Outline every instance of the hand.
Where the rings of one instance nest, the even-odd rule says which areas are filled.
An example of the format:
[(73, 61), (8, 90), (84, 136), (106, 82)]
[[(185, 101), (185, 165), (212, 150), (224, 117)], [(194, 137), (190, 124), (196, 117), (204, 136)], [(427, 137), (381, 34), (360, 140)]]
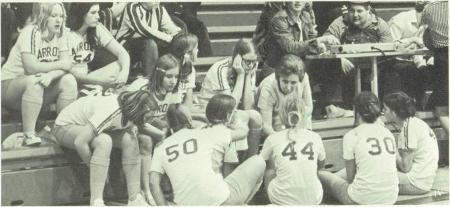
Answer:
[(341, 58), (341, 64), (342, 70), (344, 73), (345, 74), (349, 74), (355, 67), (351, 61), (346, 58)]
[(238, 75), (244, 74), (245, 72), (242, 66), (242, 59), (241, 55), (237, 54), (239, 55), (236, 55), (233, 61), (233, 66), (232, 66), (235, 71), (237, 74)]
[(121, 71), (118, 75), (116, 80), (116, 84), (119, 85), (125, 85), (128, 79), (128, 73), (124, 72)]
[(336, 45), (340, 44), (340, 42), (335, 36), (331, 35), (324, 35), (326, 36), (322, 36), (317, 38), (317, 42), (318, 44), (322, 43), (326, 45)]
[(52, 81), (53, 80), (51, 76), (45, 73), (39, 73), (41, 74), (37, 74), (35, 75), (39, 78), (38, 79), (36, 83), (41, 85), (45, 88), (49, 86)]

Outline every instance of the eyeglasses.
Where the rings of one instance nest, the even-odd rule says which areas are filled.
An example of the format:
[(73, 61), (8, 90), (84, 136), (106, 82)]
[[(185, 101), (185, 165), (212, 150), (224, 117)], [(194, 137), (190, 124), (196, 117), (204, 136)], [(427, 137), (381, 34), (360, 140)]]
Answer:
[(248, 66), (253, 66), (258, 63), (258, 60), (244, 59), (242, 59), (243, 63)]

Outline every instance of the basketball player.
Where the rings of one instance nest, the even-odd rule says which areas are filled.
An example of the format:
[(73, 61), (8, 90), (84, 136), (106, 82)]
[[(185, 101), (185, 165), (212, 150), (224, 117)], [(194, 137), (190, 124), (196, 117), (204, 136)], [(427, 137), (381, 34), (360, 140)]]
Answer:
[(136, 137), (136, 127), (142, 125), (156, 108), (152, 101), (148, 92), (144, 91), (138, 91), (134, 92), (123, 92), (119, 95), (101, 96), (87, 96), (79, 99), (67, 107), (60, 113), (55, 121), (55, 125), (53, 132), (59, 145), (76, 150), (85, 164), (89, 165), (90, 175), (90, 191), (91, 195), (90, 204), (103, 206), (103, 193), (110, 161), (110, 155), (113, 146), (121, 148), (122, 152), (122, 164), (127, 183), (127, 190), (130, 205), (145, 205), (146, 203), (140, 192), (140, 187), (141, 163), (139, 151), (139, 144)]
[[(225, 178), (214, 170), (213, 155), (216, 151), (225, 152), (235, 136), (226, 125), (232, 117), (236, 104), (235, 100), (232, 96), (219, 94), (213, 97), (208, 104), (206, 108), (207, 117), (211, 125), (203, 129), (182, 129), (176, 132), (159, 144), (155, 149), (154, 157), (152, 163), (150, 176), (151, 190), (157, 205), (168, 205), (162, 193), (160, 185), (162, 175), (167, 174), (173, 186), (175, 199), (174, 200), (176, 205), (242, 205), (246, 203), (251, 199), (261, 183), (265, 166), (263, 159), (257, 155), (250, 158), (245, 161), (229, 175)], [(171, 126), (171, 128), (178, 128), (181, 126)]]
[[(67, 45), (67, 36), (64, 30), (66, 12), (62, 3), (35, 3), (33, 6), (33, 11), (30, 25), (24, 27), (10, 53), (8, 58), (1, 71), (1, 94), (2, 106), (9, 109), (18, 110), (21, 112), (24, 135), (24, 145), (29, 146), (37, 145), (41, 144), (41, 138), (36, 135), (35, 126), (42, 106), (56, 101), (57, 111), (58, 112), (77, 99), (77, 84), (74, 76), (69, 73), (72, 66), (69, 51)], [(8, 22), (2, 22), (4, 25)]]
[(345, 161), (345, 169), (337, 173), (338, 175), (325, 171), (319, 171), (319, 177), (323, 185), (325, 194), (329, 193), (341, 203), (347, 205), (357, 205), (378, 204), (391, 205), (396, 202), (399, 190), (396, 163), (396, 145), (394, 135), (382, 124), (377, 121), (381, 113), (380, 104), (378, 98), (373, 94), (369, 92), (362, 92), (356, 96), (354, 101), (355, 113), (358, 113), (361, 124), (344, 135), (343, 140), (343, 157)]
[(397, 139), (397, 146), (398, 150), (397, 159), (397, 168), (401, 171), (398, 172), (399, 180), (399, 190), (400, 195), (411, 195), (424, 194), (430, 191), (433, 184), (436, 173), (438, 167), (439, 153), (436, 137), (432, 129), (423, 121), (415, 116), (416, 110), (414, 100), (403, 92), (396, 92), (384, 96), (384, 113), (387, 121), (392, 122), (396, 129), (400, 129), (400, 133)]
[(317, 172), (324, 165), (325, 155), (325, 150), (320, 136), (316, 133), (301, 127), (301, 123), (303, 118), (304, 108), (302, 100), (292, 96), (283, 102), (280, 112), (281, 122), (288, 128), (270, 135), (266, 140), (260, 155), (267, 161), (267, 167), (264, 181), (269, 198), (271, 203), (279, 205), (317, 205), (321, 203), (323, 191)]
[[(102, 87), (102, 89), (113, 88), (124, 85), (127, 81), (129, 72), (130, 62), (130, 58), (127, 52), (113, 37), (106, 27), (99, 23), (99, 3), (72, 3), (69, 15), (68, 27), (71, 29), (68, 39), (74, 66), (71, 72), (82, 85), (97, 85)], [(104, 48), (117, 58), (117, 60), (101, 68), (88, 68), (88, 64), (93, 60), (96, 49)], [(86, 94), (90, 94), (88, 90), (84, 90)], [(85, 86), (92, 89), (92, 86)]]

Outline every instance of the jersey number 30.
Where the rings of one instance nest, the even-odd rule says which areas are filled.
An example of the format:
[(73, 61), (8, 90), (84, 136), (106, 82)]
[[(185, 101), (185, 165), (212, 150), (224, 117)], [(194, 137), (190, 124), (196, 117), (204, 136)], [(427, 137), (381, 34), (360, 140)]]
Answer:
[[(381, 154), (382, 151), (381, 144), (377, 138), (368, 138), (367, 137), (366, 142), (371, 144), (371, 150), (367, 152), (372, 155), (377, 155)], [(385, 150), (390, 154), (395, 154), (395, 146), (394, 141), (393, 139), (389, 137), (385, 137), (383, 140)]]
[[(197, 140), (195, 139), (188, 139), (190, 140), (186, 140), (182, 145), (182, 152), (187, 155), (190, 154), (196, 153), (198, 149)], [(170, 146), (165, 149), (166, 153), (169, 158), (168, 161), (171, 162), (175, 160), (179, 157), (180, 153), (178, 152), (180, 151), (178, 143), (174, 145)]]
[[(295, 150), (295, 142), (291, 142), (286, 146), (282, 152), (282, 156), (285, 157), (289, 157), (289, 160), (297, 160), (297, 153)], [(308, 158), (308, 160), (314, 160), (313, 142), (308, 142), (302, 149), (300, 152), (304, 155), (309, 155)]]

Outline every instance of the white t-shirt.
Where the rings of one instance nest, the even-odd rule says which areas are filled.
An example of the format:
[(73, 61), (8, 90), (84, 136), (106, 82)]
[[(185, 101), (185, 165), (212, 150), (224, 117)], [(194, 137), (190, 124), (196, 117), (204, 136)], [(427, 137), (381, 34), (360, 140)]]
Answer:
[(390, 205), (395, 203), (398, 195), (398, 181), (396, 165), (396, 148), (395, 139), (392, 133), (382, 125), (377, 123), (370, 124), (364, 123), (345, 134), (343, 141), (343, 157), (346, 161), (354, 159), (356, 164), (356, 174), (353, 182), (349, 185), (348, 192), (351, 199), (359, 204), (385, 204)]
[[(283, 101), (289, 96), (297, 95), (303, 99), (305, 106), (305, 128), (310, 129), (312, 128), (311, 114), (313, 109), (311, 88), (310, 86), (308, 73), (307, 75), (306, 72), (303, 81), (299, 83), (297, 89), (296, 87), (292, 93), (286, 95), (281, 92), (274, 73), (265, 78), (260, 84), (256, 98), (256, 105), (260, 111), (263, 110), (272, 110), (273, 113), (272, 118), (275, 120), (280, 120), (277, 117), (282, 106)], [(275, 126), (283, 124), (275, 122), (271, 124), (276, 128), (280, 128)]]
[(316, 205), (321, 203), (323, 192), (321, 183), (317, 176), (317, 166), (318, 160), (322, 161), (325, 160), (325, 150), (321, 138), (317, 133), (304, 129), (290, 130), (289, 135), (291, 139), (287, 137), (288, 129), (274, 133), (265, 140), (261, 155), (266, 160), (271, 160), (275, 164), (276, 176), (269, 184), (268, 193), (270, 201), (275, 204), (280, 205), (306, 205), (304, 204)]
[(404, 124), (398, 137), (398, 149), (415, 149), (416, 151), (414, 156), (411, 170), (407, 174), (409, 181), (415, 186), (423, 190), (430, 190), (433, 184), (438, 166), (439, 152), (436, 137), (433, 131), (425, 122), (420, 119), (415, 117), (412, 117), (405, 120)]
[[(76, 31), (70, 31), (68, 35), (69, 46), (71, 51), (72, 61), (73, 65), (73, 69), (80, 70), (87, 74), (88, 70), (88, 63), (94, 59), (95, 50), (91, 50), (89, 43), (88, 43), (86, 34), (82, 36)], [(113, 37), (109, 31), (105, 28), (103, 24), (98, 24), (96, 27), (96, 36), (98, 47), (106, 47), (113, 39)]]
[(81, 125), (90, 124), (93, 128), (97, 135), (106, 130), (113, 130), (124, 129), (130, 126), (130, 121), (123, 126), (122, 119), (122, 113), (119, 106), (117, 99), (118, 95), (111, 95), (109, 96), (89, 96), (83, 97), (79, 99), (72, 103), (61, 111), (55, 121), (55, 125), (62, 126), (71, 124), (76, 125)]
[(158, 172), (162, 174), (167, 174), (171, 182), (174, 192), (174, 200), (177, 205), (220, 205), (228, 198), (230, 191), (221, 174), (214, 171), (212, 157), (216, 151), (225, 152), (231, 141), (221, 136), (214, 136), (213, 131), (206, 131), (199, 129), (182, 129), (158, 144), (155, 149), (151, 165), (150, 171)]
[(60, 52), (68, 50), (67, 39), (66, 33), (60, 38), (56, 36), (50, 41), (42, 40), (41, 33), (36, 25), (28, 25), (21, 31), (17, 40), (17, 41), (11, 50), (9, 57), (5, 64), (3, 65), (1, 73), (1, 80), (14, 79), (18, 77), (25, 76), (26, 74), (22, 61), (22, 53), (30, 53), (35, 56), (39, 62), (54, 62), (59, 60)]
[[(233, 86), (228, 80), (231, 73), (232, 68), (230, 67), (232, 62), (232, 58), (228, 57), (221, 60), (213, 64), (208, 71), (203, 81), (202, 86), (199, 97), (199, 103), (205, 106), (211, 98), (215, 95), (223, 93), (225, 91), (229, 91), (225, 94), (231, 94), (232, 90), (233, 90)], [(255, 89), (256, 76), (253, 76), (251, 80), (251, 87)]]

